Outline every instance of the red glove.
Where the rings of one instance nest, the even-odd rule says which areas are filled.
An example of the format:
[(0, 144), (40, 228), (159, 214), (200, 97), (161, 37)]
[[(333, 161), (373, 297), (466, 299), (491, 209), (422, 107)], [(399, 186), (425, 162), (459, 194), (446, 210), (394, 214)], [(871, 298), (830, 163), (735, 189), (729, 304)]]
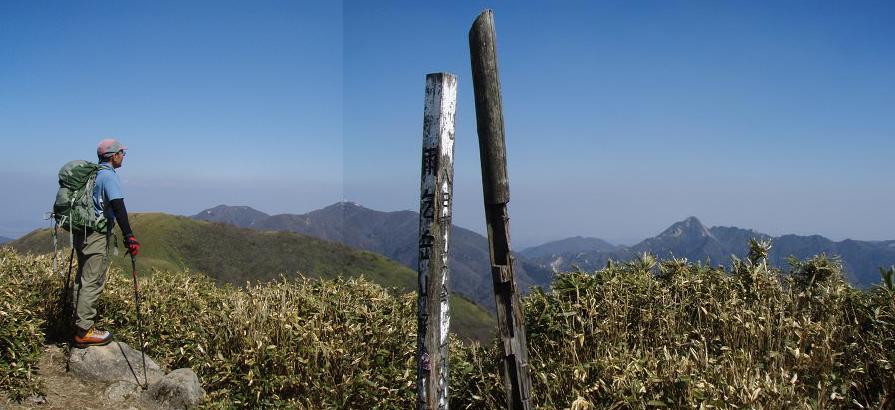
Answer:
[(124, 240), (124, 244), (128, 249), (127, 253), (131, 254), (133, 256), (138, 256), (140, 249), (140, 244), (133, 235), (128, 235)]

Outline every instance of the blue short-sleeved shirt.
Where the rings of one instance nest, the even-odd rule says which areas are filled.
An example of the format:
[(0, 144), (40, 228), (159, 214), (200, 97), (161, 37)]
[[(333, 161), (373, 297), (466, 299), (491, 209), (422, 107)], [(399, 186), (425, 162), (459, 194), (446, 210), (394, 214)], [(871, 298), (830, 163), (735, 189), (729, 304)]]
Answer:
[(114, 227), (115, 221), (114, 211), (111, 208), (110, 202), (115, 199), (123, 199), (123, 195), (119, 178), (113, 167), (107, 162), (100, 162), (101, 169), (97, 173), (93, 196), (95, 215), (98, 216), (105, 211), (105, 216), (110, 225), (110, 229)]

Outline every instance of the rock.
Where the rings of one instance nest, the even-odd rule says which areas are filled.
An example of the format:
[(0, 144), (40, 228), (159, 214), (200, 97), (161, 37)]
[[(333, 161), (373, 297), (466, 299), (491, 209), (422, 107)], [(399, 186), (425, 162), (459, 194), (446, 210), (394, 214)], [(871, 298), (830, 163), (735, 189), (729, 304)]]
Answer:
[(112, 402), (122, 402), (139, 397), (140, 390), (140, 386), (128, 381), (116, 381), (109, 385), (104, 392), (104, 396)]
[(205, 393), (200, 384), (197, 376), (193, 370), (188, 368), (174, 370), (150, 386), (147, 391), (143, 394), (145, 400), (151, 402), (155, 405), (167, 409), (184, 409), (193, 407), (204, 401)]
[[(105, 346), (93, 346), (83, 349), (72, 349), (70, 360), (70, 370), (77, 376), (84, 379), (106, 382), (122, 381), (137, 384), (143, 384), (144, 380), (141, 353), (133, 349), (125, 343), (113, 342)], [(163, 377), (164, 373), (152, 359), (146, 356), (146, 374), (150, 385)]]
[(36, 405), (46, 404), (47, 400), (45, 396), (41, 395), (36, 395), (29, 397), (27, 400), (28, 403)]

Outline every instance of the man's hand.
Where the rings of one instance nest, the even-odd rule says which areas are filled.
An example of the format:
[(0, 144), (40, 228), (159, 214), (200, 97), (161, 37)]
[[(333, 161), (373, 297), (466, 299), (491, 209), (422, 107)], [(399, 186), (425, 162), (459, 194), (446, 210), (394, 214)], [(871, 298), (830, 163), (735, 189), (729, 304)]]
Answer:
[(128, 249), (127, 253), (131, 254), (133, 256), (138, 256), (140, 249), (140, 243), (136, 239), (134, 235), (127, 235), (124, 240), (124, 244)]

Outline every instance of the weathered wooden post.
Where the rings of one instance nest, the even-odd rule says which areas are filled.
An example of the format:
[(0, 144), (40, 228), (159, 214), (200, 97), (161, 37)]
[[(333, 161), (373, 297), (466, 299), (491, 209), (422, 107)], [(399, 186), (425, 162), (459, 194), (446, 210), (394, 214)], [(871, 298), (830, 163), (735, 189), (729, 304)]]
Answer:
[(473, 79), (485, 208), (491, 260), (491, 269), (497, 309), (498, 327), (504, 346), (504, 379), (509, 409), (531, 409), (531, 384), (528, 363), (528, 352), (520, 298), (516, 290), (513, 261), (510, 244), (507, 205), (509, 197), (502, 105), (496, 53), (496, 39), (492, 10), (485, 10), (478, 16), (469, 33), (470, 50)]
[(448, 297), (448, 248), (451, 229), (452, 184), (453, 180), (453, 149), (455, 134), (455, 119), (457, 84), (457, 77), (448, 73), (434, 73), (426, 75), (426, 91), (423, 130), (418, 275), (418, 329), (417, 382), (418, 396), (417, 409), (448, 409), (448, 336), (450, 319)]

